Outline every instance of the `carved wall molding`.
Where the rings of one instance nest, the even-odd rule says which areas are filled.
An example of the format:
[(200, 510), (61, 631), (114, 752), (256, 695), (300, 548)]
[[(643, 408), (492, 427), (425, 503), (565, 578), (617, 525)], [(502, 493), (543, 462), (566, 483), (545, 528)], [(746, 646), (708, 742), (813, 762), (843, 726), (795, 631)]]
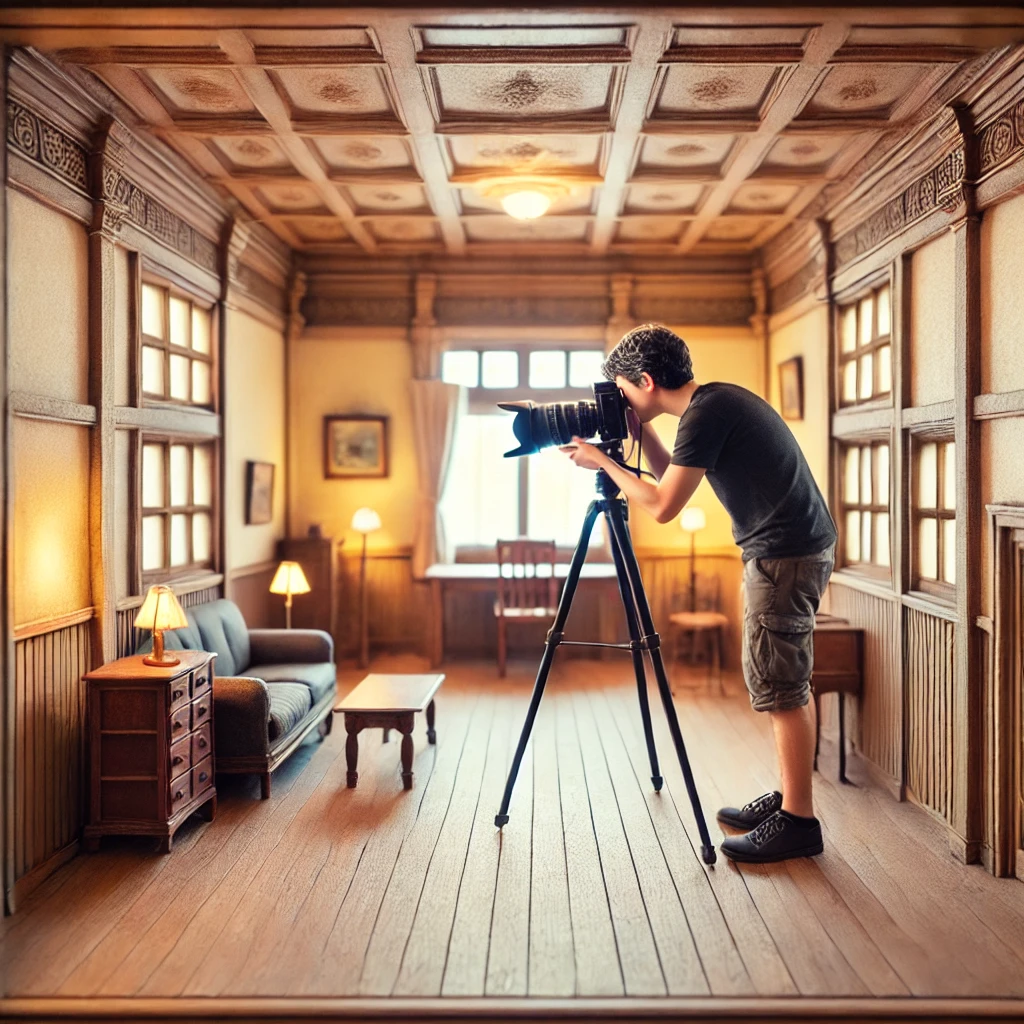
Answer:
[(285, 296), (284, 290), (251, 267), (238, 261), (230, 270), (229, 280), (231, 284), (262, 305), (280, 314), (284, 308)]
[(824, 261), (821, 253), (818, 253), (800, 267), (797, 272), (770, 289), (769, 296), (769, 308), (773, 314), (782, 311), (811, 291), (824, 279)]
[(435, 303), (435, 314), (439, 323), (447, 325), (542, 325), (546, 324), (557, 325), (605, 324), (609, 317), (610, 303), (607, 296), (590, 296), (586, 297), (556, 296), (495, 295), (491, 297), (475, 296), (439, 296)]
[(636, 322), (655, 322), (691, 326), (749, 326), (750, 319), (756, 312), (756, 305), (752, 295), (744, 296), (726, 296), (710, 298), (640, 296), (634, 297), (633, 312)]
[(413, 299), (408, 296), (375, 296), (365, 297), (341, 295), (322, 295), (312, 294), (305, 297), (301, 304), (301, 314), (308, 326), (406, 326), (411, 322), (414, 312)]
[(1024, 151), (1024, 99), (1006, 111), (993, 122), (981, 129), (980, 136), (980, 175), (985, 176), (995, 171), (1005, 164), (1020, 157)]
[(41, 167), (65, 184), (84, 195), (88, 195), (87, 154), (86, 149), (67, 134), (48, 121), (16, 101), (9, 99), (7, 103), (7, 144), (12, 150)]

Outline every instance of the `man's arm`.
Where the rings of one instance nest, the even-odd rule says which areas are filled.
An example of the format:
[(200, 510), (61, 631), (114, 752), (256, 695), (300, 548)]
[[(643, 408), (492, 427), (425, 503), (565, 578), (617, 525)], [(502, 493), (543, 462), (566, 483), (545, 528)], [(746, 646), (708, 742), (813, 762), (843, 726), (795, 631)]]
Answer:
[(604, 469), (628, 499), (648, 512), (660, 523), (667, 523), (676, 517), (692, 496), (704, 475), (705, 469), (694, 467), (682, 467), (668, 464), (656, 485), (639, 478), (597, 449), (589, 447), (599, 468)]
[(647, 425), (648, 429), (643, 429), (641, 445), (643, 457), (654, 476), (660, 481), (670, 463), (670, 456), (661, 439), (651, 426)]

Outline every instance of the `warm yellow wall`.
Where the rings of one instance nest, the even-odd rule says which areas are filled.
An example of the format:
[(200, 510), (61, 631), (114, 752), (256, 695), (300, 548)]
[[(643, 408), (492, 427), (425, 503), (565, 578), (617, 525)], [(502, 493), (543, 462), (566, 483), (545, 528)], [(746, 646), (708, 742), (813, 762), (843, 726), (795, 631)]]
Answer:
[(8, 187), (7, 194), (9, 340), (11, 352), (10, 390), (39, 394), (84, 404), (88, 402), (88, 251), (86, 231), (81, 224)]
[(55, 617), (91, 606), (88, 518), (89, 500), (89, 428), (17, 417), (13, 426), (13, 485), (14, 607), (15, 626)]
[[(224, 422), (226, 569), (231, 569), (274, 559), (276, 542), (284, 533), (285, 397), (284, 393), (285, 349), (281, 332), (240, 311), (229, 309), (226, 314)], [(273, 518), (269, 524), (247, 525), (245, 519), (246, 464), (248, 460), (270, 462), (275, 465), (273, 492)]]
[(130, 257), (127, 249), (117, 246), (114, 251), (113, 296), (115, 361), (114, 366), (114, 387), (115, 403), (120, 406), (130, 405), (130, 371), (131, 365), (130, 352), (135, 339), (131, 333), (131, 321), (130, 312), (133, 307), (131, 292), (134, 284), (130, 270)]
[(981, 234), (982, 332), (981, 386), (984, 393), (990, 393), (1024, 390), (1024, 303), (1022, 239), (1024, 235), (1024, 196), (1019, 196), (984, 212)]
[(794, 356), (801, 356), (803, 361), (804, 416), (802, 420), (786, 421), (803, 452), (822, 494), (827, 495), (829, 441), (828, 378), (828, 306), (823, 303), (814, 307), (800, 317), (772, 332), (770, 336), (770, 401), (777, 410), (781, 408), (778, 366)]
[[(981, 496), (983, 507), (989, 503), (1024, 505), (1024, 459), (1019, 455), (1024, 449), (1024, 417), (1015, 417), (981, 422)], [(991, 586), (992, 572), (992, 541), (987, 513), (983, 518), (982, 599), (983, 614), (992, 614)]]
[(945, 232), (913, 254), (911, 266), (911, 402), (916, 406), (951, 400), (954, 393), (955, 258), (955, 241), (951, 232)]
[(132, 516), (132, 504), (130, 490), (132, 482), (131, 465), (131, 454), (135, 437), (135, 431), (115, 430), (114, 474), (115, 478), (114, 495), (114, 561), (115, 593), (118, 600), (133, 595), (133, 587), (130, 578), (130, 539), (133, 535)]

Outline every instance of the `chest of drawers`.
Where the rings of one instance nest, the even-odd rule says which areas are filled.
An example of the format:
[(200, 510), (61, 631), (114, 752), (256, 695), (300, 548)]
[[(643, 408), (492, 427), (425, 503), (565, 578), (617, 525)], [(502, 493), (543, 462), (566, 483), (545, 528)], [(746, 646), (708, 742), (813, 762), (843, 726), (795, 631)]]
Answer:
[(213, 664), (216, 654), (199, 651), (175, 651), (179, 664), (167, 668), (144, 665), (141, 655), (119, 659), (83, 676), (87, 686), (87, 729), (90, 775), (88, 823), (84, 829), (85, 848), (95, 852), (103, 835), (142, 835), (158, 837), (162, 853), (170, 851), (175, 831), (186, 818), (198, 809), (210, 821), (217, 810), (214, 780)]

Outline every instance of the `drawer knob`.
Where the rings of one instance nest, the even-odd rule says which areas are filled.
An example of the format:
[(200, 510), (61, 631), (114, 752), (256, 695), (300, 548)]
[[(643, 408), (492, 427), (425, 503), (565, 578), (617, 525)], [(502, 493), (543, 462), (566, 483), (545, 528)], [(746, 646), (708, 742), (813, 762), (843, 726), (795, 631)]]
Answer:
[(207, 744), (205, 737), (200, 737), (198, 741), (198, 746), (201, 748), (206, 748)]
[(183, 759), (181, 756), (175, 756), (172, 760), (172, 764), (176, 765), (182, 763)]
[(195, 687), (197, 688), (201, 687), (205, 685), (207, 681), (206, 677), (200, 676), (195, 679)]
[(176, 700), (180, 699), (183, 695), (184, 691), (179, 689), (173, 690), (172, 700)]
[(204, 715), (207, 711), (207, 707), (200, 705), (197, 708), (197, 715)]
[(208, 773), (204, 771), (199, 774), (199, 779), (202, 783), (202, 781), (206, 781), (208, 777)]
[(176, 729), (181, 729), (182, 727), (182, 723), (178, 721), (174, 721), (173, 724), (173, 728)]
[(178, 800), (182, 798), (184, 794), (182, 790), (178, 790), (175, 794), (174, 799)]

